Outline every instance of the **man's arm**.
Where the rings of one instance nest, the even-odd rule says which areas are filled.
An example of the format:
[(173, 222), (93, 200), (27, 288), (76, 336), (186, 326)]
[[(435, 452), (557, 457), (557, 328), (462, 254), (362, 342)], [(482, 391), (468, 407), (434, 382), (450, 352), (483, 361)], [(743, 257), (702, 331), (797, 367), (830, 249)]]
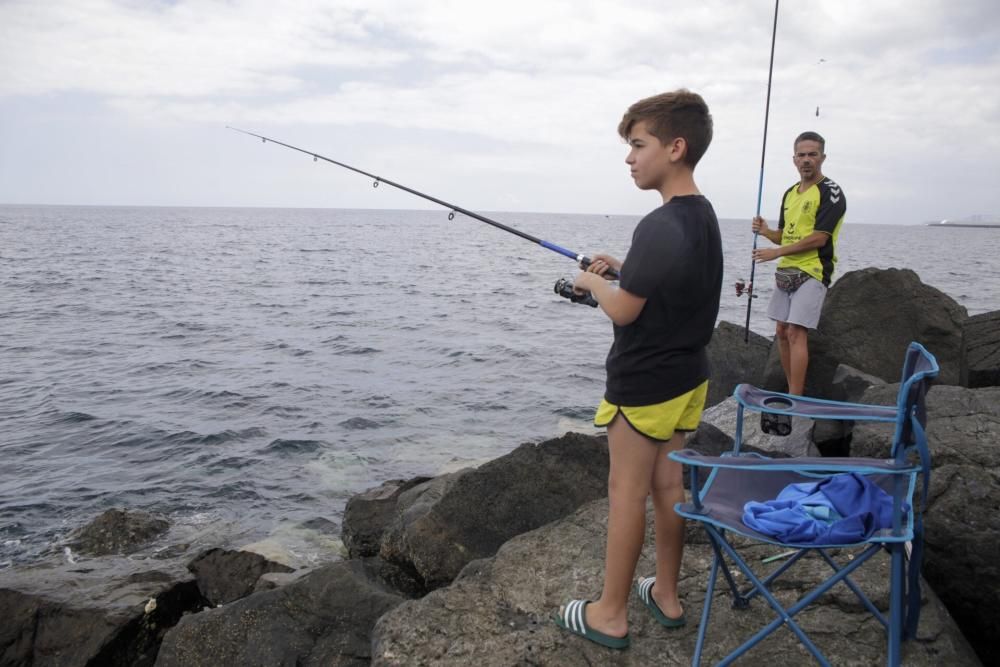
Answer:
[(774, 248), (758, 248), (753, 251), (753, 257), (755, 261), (760, 262), (770, 261), (782, 256), (785, 256), (823, 247), (832, 236), (828, 233), (820, 231), (815, 231), (798, 242)]
[(771, 229), (763, 218), (759, 216), (755, 216), (752, 220), (752, 227), (753, 231), (758, 233), (766, 238), (774, 244), (780, 245), (782, 236), (782, 232), (781, 229)]

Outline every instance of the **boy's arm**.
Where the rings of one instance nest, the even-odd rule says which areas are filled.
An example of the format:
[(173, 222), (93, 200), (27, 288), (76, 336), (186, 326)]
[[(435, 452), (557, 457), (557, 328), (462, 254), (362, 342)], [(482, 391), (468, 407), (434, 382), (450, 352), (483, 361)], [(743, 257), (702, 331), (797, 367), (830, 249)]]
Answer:
[(610, 283), (597, 274), (585, 272), (578, 275), (574, 283), (574, 288), (581, 291), (590, 292), (610, 319), (618, 326), (624, 326), (633, 323), (641, 312), (647, 300)]

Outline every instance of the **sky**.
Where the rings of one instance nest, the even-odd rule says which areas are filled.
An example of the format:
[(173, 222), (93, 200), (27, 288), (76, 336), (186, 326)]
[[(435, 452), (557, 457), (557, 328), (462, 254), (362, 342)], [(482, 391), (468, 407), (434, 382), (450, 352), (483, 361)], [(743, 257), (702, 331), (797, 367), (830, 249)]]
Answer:
[[(374, 189), (365, 177), (226, 129), (233, 125), (313, 151), (472, 210), (641, 215), (659, 204), (658, 194), (636, 191), (624, 162), (627, 148), (615, 131), (627, 106), (641, 98), (683, 86), (703, 95), (714, 115), (715, 139), (696, 170), (696, 180), (722, 218), (750, 218), (758, 203), (774, 3), (769, 0), (545, 0), (490, 2), (446, 0), (0, 0), (0, 204), (37, 204), (379, 208), (421, 209), (435, 206), (387, 187)], [(848, 198), (848, 222), (910, 224), (1000, 212), (1000, 3), (995, 0), (784, 0), (779, 9), (763, 176), (762, 215), (774, 219), (782, 192), (798, 179), (791, 160), (793, 138), (803, 130), (819, 131), (827, 139), (825, 174), (839, 183)]]

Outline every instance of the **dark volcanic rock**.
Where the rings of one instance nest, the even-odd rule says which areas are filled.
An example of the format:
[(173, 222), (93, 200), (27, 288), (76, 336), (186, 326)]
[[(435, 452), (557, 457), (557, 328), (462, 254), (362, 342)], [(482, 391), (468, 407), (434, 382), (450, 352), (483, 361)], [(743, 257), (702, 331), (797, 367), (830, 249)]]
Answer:
[[(832, 398), (832, 380), (838, 364), (847, 364), (889, 382), (899, 382), (905, 350), (911, 341), (920, 342), (936, 356), (941, 367), (939, 383), (958, 384), (961, 364), (961, 327), (967, 316), (967, 310), (944, 293), (926, 284), (911, 270), (869, 268), (846, 273), (830, 287), (817, 330), (810, 332), (809, 345), (810, 356), (805, 393), (810, 396)], [(776, 345), (771, 351), (765, 372), (764, 387), (784, 391), (785, 384)]]
[(430, 477), (416, 477), (409, 480), (389, 480), (377, 487), (365, 491), (350, 498), (346, 504), (342, 526), (341, 539), (347, 549), (350, 558), (360, 558), (378, 555), (383, 533), (394, 517), (399, 496), (404, 492), (418, 485), (430, 481)]
[(838, 364), (832, 380), (832, 400), (856, 403), (861, 402), (861, 398), (868, 387), (877, 384), (885, 384), (887, 381), (845, 364)]
[(967, 318), (964, 323), (962, 334), (962, 357), (960, 385), (972, 388), (992, 386), (1000, 386), (1000, 311), (994, 311)]
[(205, 551), (188, 564), (188, 569), (195, 575), (198, 586), (202, 594), (213, 606), (228, 603), (248, 595), (254, 591), (257, 582), (261, 575), (272, 572), (285, 573), (292, 572), (293, 568), (269, 560), (258, 554), (245, 551), (230, 551), (216, 548)]
[(324, 566), (281, 588), (252, 595), (225, 606), (184, 617), (164, 638), (156, 663), (157, 667), (216, 667), (220, 665), (239, 665), (243, 667), (262, 667), (363, 666), (369, 664), (371, 649), (370, 633), (375, 621), (403, 600), (374, 585), (364, 574), (360, 561), (345, 561)]
[[(508, 541), (494, 557), (471, 562), (451, 585), (396, 607), (379, 620), (373, 633), (373, 666), (404, 665), (536, 665), (576, 667), (580, 665), (690, 665), (713, 552), (700, 531), (689, 528), (680, 581), (680, 596), (690, 622), (681, 629), (664, 630), (633, 594), (629, 606), (631, 648), (617, 653), (562, 631), (549, 619), (570, 598), (594, 599), (599, 593), (604, 569), (607, 499), (590, 502), (568, 517)], [(814, 605), (795, 617), (834, 665), (877, 665), (885, 661), (885, 640), (881, 625), (873, 620), (846, 586), (835, 586)], [(917, 640), (904, 644), (903, 664), (912, 667), (979, 664), (974, 654), (934, 593), (925, 587), (923, 608)], [(714, 664), (773, 617), (768, 605), (758, 596), (745, 611), (731, 609), (728, 598), (719, 593), (712, 608), (713, 622), (701, 664)], [(791, 632), (781, 628), (747, 654), (740, 665), (802, 665), (812, 662)], [(830, 574), (829, 566), (818, 557), (806, 558), (797, 563), (776, 595), (787, 605)], [(884, 613), (888, 604), (888, 559), (883, 551), (851, 577)], [(656, 569), (651, 514), (647, 518), (648, 536), (636, 573), (644, 576)], [(780, 553), (782, 548), (769, 545), (743, 546), (744, 555), (758, 565), (762, 557)], [(843, 563), (847, 554), (834, 554)]]
[(202, 607), (205, 603), (187, 572), (138, 571), (134, 562), (121, 558), (107, 558), (86, 567), (49, 564), (0, 572), (0, 665), (69, 666), (97, 665), (147, 667), (154, 663), (163, 635), (185, 612)]
[(141, 511), (130, 511), (118, 509), (110, 509), (100, 515), (73, 536), (70, 545), (81, 553), (98, 556), (112, 554), (126, 554), (131, 553), (146, 543), (167, 531), (169, 524), (166, 520)]
[(606, 438), (570, 433), (539, 444), (527, 443), (508, 454), (472, 470), (445, 476), (415, 487), (400, 495), (395, 520), (382, 539), (380, 557), (411, 572), (428, 591), (449, 583), (469, 561), (492, 555), (509, 538), (564, 516), (586, 502), (607, 495), (608, 458)]
[[(932, 470), (928, 509), (925, 516), (926, 548), (924, 575), (944, 602), (984, 661), (990, 663), (1000, 650), (996, 630), (1000, 625), (1000, 565), (995, 554), (1000, 553), (1000, 387), (969, 389), (953, 386), (933, 386), (928, 394), (928, 438), (932, 461)], [(893, 431), (892, 424), (859, 423), (855, 426), (852, 452), (858, 456), (884, 457), (888, 455)], [(871, 387), (863, 396), (866, 403), (887, 403), (893, 401), (899, 385)]]
[(708, 456), (719, 456), (726, 452), (732, 451), (735, 440), (733, 436), (726, 433), (710, 422), (702, 421), (694, 432), (687, 437), (686, 447)]
[(706, 407), (712, 406), (731, 396), (736, 385), (741, 383), (756, 384), (761, 383), (763, 371), (771, 344), (769, 339), (753, 332), (749, 332), (748, 341), (744, 342), (745, 328), (720, 320), (707, 349), (711, 372)]

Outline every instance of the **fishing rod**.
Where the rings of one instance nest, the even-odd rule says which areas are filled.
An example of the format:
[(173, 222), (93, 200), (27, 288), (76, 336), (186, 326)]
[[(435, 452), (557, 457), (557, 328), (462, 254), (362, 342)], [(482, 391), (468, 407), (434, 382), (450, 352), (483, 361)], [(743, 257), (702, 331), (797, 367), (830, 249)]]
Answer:
[[(765, 112), (760, 172), (756, 213), (756, 217), (760, 217), (767, 135), (773, 68), (779, 0), (775, 0), (775, 5), (772, 34)], [(745, 343), (749, 343), (749, 332), (752, 304), (754, 299), (757, 295), (753, 293), (753, 286), (756, 262), (752, 258), (749, 287), (745, 288), (740, 280), (736, 284), (737, 297), (741, 296), (742, 292), (746, 291), (748, 297), (744, 338)], [(756, 250), (759, 232), (755, 231), (753, 235), (753, 241), (752, 250)]]
[[(448, 219), (452, 220), (457, 213), (488, 224), (575, 260), (583, 270), (593, 262), (590, 258), (491, 219), (487, 217), (440, 199), (344, 163), (304, 149), (264, 136), (227, 125), (229, 129), (261, 139), (265, 143), (270, 142), (311, 156), (314, 161), (322, 160), (368, 177), (374, 179), (373, 186), (377, 188), (381, 182), (449, 209)], [(581, 295), (573, 292), (572, 284), (560, 279), (554, 288), (556, 293), (577, 303), (583, 303), (597, 307), (597, 302), (589, 294)], [(617, 272), (609, 267), (603, 277), (616, 280), (619, 276)]]

